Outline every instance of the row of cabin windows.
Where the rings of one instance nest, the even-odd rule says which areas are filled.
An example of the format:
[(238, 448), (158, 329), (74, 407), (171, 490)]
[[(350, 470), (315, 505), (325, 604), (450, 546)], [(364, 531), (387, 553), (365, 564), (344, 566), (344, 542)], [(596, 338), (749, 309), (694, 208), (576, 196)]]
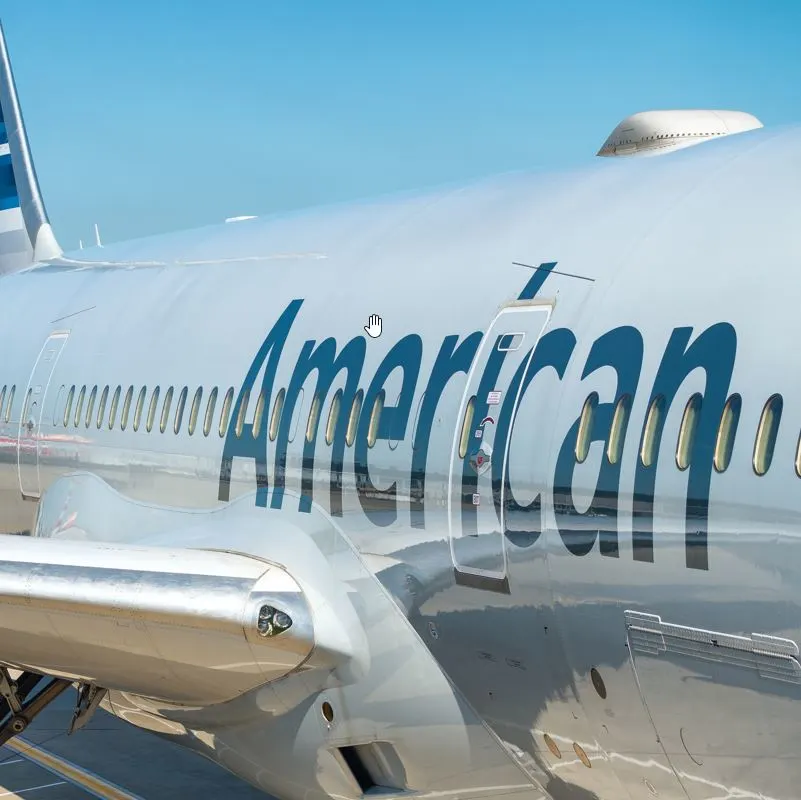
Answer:
[[(782, 397), (777, 394), (770, 397), (764, 406), (757, 429), (752, 456), (752, 466), (757, 475), (764, 475), (770, 467), (777, 439), (783, 404)], [(742, 400), (740, 394), (733, 394), (726, 402), (718, 425), (713, 454), (713, 464), (716, 471), (722, 473), (727, 469), (731, 461), (734, 443), (742, 408)], [(683, 413), (676, 444), (675, 461), (679, 470), (686, 470), (690, 465), (703, 399), (699, 392), (689, 397)], [(644, 426), (639, 456), (644, 467), (651, 467), (656, 459), (660, 433), (664, 420), (666, 402), (664, 395), (658, 395), (651, 401)], [(613, 464), (619, 461), (631, 406), (631, 396), (625, 395), (616, 402), (606, 452), (607, 460)], [(599, 395), (593, 391), (586, 400), (581, 413), (575, 448), (575, 459), (580, 463), (586, 460), (589, 452), (594, 412), (598, 405)], [(796, 473), (801, 477), (801, 441), (800, 437), (795, 460)]]
[[(147, 432), (152, 431), (157, 422), (159, 430), (164, 433), (170, 426), (176, 435), (181, 432), (185, 417), (188, 416), (187, 431), (192, 436), (198, 427), (203, 398), (203, 390), (200, 386), (195, 392), (187, 415), (186, 410), (189, 392), (188, 387), (182, 387), (176, 400), (174, 387), (169, 387), (165, 393), (159, 411), (160, 387), (154, 388), (147, 403), (147, 387), (141, 387), (137, 393), (133, 386), (129, 386), (123, 398), (123, 386), (117, 386), (112, 395), (109, 385), (100, 390), (96, 385), (89, 390), (86, 385), (79, 387), (72, 385), (67, 393), (62, 413), (53, 423), (60, 421), (64, 427), (90, 427), (94, 424), (99, 430), (105, 423), (110, 430), (118, 426), (123, 431), (130, 427), (137, 432), (143, 424)], [(212, 429), (219, 388), (214, 387), (208, 396), (203, 422), (203, 434), (208, 437)], [(234, 389), (229, 387), (220, 410), (219, 428), (220, 436), (226, 433)]]
[[(150, 433), (157, 424), (161, 434), (171, 428), (176, 435), (181, 432), (189, 395), (188, 387), (181, 388), (176, 400), (174, 387), (167, 388), (162, 400), (160, 387), (154, 387), (147, 402), (147, 387), (141, 387), (134, 402), (135, 387), (129, 386), (123, 399), (121, 386), (117, 386), (109, 402), (110, 387), (106, 385), (98, 395), (99, 387), (73, 386), (68, 391), (61, 421), (64, 427), (90, 427), (94, 424), (99, 430), (105, 423), (111, 431), (119, 421), (119, 428), (124, 431), (130, 426), (136, 433), (143, 426)], [(348, 447), (354, 444), (365, 393), (360, 389), (354, 397), (349, 410), (345, 437)], [(343, 401), (343, 390), (339, 389), (332, 398), (325, 429), (326, 444), (332, 445)], [(385, 401), (385, 393), (382, 389), (376, 397), (372, 408), (367, 437), (368, 446), (373, 447), (377, 439), (379, 423)], [(318, 391), (313, 397), (306, 424), (305, 438), (311, 443), (317, 433), (323, 402)], [(282, 387), (276, 396), (270, 416), (268, 430), (269, 440), (274, 441), (278, 435), (286, 394)], [(188, 413), (187, 432), (191, 437), (197, 429), (201, 416), (203, 390), (200, 386), (194, 393)], [(225, 394), (220, 410), (217, 430), (220, 437), (224, 437), (228, 429), (235, 391), (231, 386)], [(218, 388), (214, 387), (209, 394), (202, 418), (203, 435), (208, 437), (215, 423), (215, 411), (218, 398)], [(265, 420), (266, 398), (263, 389), (257, 398), (251, 431), (254, 439), (259, 437)], [(251, 395), (245, 391), (237, 415), (234, 432), (238, 439), (242, 436)], [(303, 389), (298, 394), (296, 407), (299, 411), (303, 402)], [(290, 442), (294, 439), (297, 423), (296, 419), (290, 430)], [(29, 390), (24, 417), (30, 400)], [(6, 422), (11, 413), (8, 403)]]
[[(109, 403), (110, 387), (105, 385), (98, 398), (98, 386), (92, 387), (87, 400), (87, 387), (83, 385), (77, 393), (74, 384), (68, 392), (62, 419), (64, 427), (95, 424), (99, 430), (107, 419), (108, 429), (114, 429), (119, 411), (119, 427), (124, 431), (130, 423), (134, 431), (140, 430), (147, 397), (147, 386), (139, 390), (131, 421), (131, 411), (135, 390), (131, 385), (122, 399), (122, 386), (117, 386)], [(752, 466), (757, 475), (764, 475), (771, 465), (783, 408), (782, 395), (775, 394), (768, 399), (761, 414), (753, 449)], [(729, 466), (742, 407), (741, 395), (733, 394), (726, 402), (717, 431), (713, 459), (715, 470), (723, 473)], [(686, 403), (677, 440), (675, 459), (680, 471), (689, 468), (703, 397), (697, 392)], [(665, 397), (660, 395), (652, 400), (646, 418), (639, 459), (645, 467), (651, 466), (656, 458), (657, 440), (665, 412)], [(610, 464), (617, 464), (621, 456), (632, 403), (631, 395), (623, 395), (616, 403), (606, 449), (606, 457)], [(585, 461), (589, 453), (594, 414), (599, 402), (599, 395), (593, 391), (586, 400), (581, 413), (574, 455), (579, 463)], [(158, 416), (159, 429), (163, 434), (169, 426), (175, 388), (169, 387), (165, 393), (159, 414), (160, 387), (155, 387), (150, 397), (145, 424), (145, 431), (151, 432)], [(345, 437), (348, 447), (354, 443), (364, 398), (363, 391), (359, 390), (354, 397), (349, 411)], [(325, 429), (326, 444), (332, 445), (341, 409), (343, 392), (340, 388), (332, 399)], [(367, 445), (374, 447), (386, 396), (383, 390), (375, 398), (368, 428)], [(458, 454), (464, 459), (468, 449), (476, 397), (471, 397), (465, 410)], [(310, 443), (317, 434), (323, 400), (318, 391), (313, 398), (306, 425), (306, 438)], [(276, 396), (270, 417), (268, 433), (271, 442), (277, 437), (286, 394), (283, 387)], [(220, 438), (227, 433), (235, 390), (230, 386), (223, 399), (217, 428)], [(193, 435), (198, 425), (204, 391), (200, 386), (194, 393), (188, 416), (187, 433)], [(189, 389), (183, 386), (175, 403), (172, 429), (175, 434), (180, 433), (184, 419)], [(10, 422), (16, 387), (4, 385), (0, 391), (0, 418), (6, 423)], [(214, 423), (219, 388), (214, 387), (209, 394), (203, 419), (203, 434), (208, 437)], [(252, 430), (254, 439), (260, 435), (265, 413), (265, 395), (263, 389), (257, 399)], [(235, 435), (241, 438), (250, 395), (246, 391), (237, 416)], [(796, 473), (801, 477), (801, 437), (799, 437), (795, 462)], [(24, 419), (31, 397), (29, 389), (23, 414)], [(302, 389), (298, 398), (298, 409), (302, 404)], [(294, 439), (295, 424), (290, 432), (290, 440)]]
[[(768, 471), (773, 458), (783, 406), (782, 396), (777, 394), (768, 399), (761, 414), (754, 443), (752, 462), (754, 472), (761, 476)], [(731, 461), (734, 443), (742, 408), (742, 399), (738, 393), (728, 398), (723, 410), (716, 435), (713, 458), (714, 467), (720, 474), (727, 469)], [(694, 442), (703, 401), (702, 394), (696, 393), (690, 397), (685, 407), (678, 434), (675, 457), (677, 467), (683, 471), (690, 466)], [(657, 456), (658, 435), (662, 427), (665, 411), (665, 397), (659, 394), (651, 402), (646, 418), (639, 455), (642, 464), (646, 467), (652, 466)], [(611, 422), (605, 455), (610, 464), (617, 464), (621, 458), (632, 402), (631, 395), (623, 395), (617, 401)], [(581, 412), (574, 451), (577, 462), (583, 463), (589, 455), (594, 416), (599, 403), (599, 395), (593, 391), (586, 399)], [(476, 399), (474, 395), (468, 401), (463, 418), (459, 447), (459, 458), (465, 458), (473, 429), (472, 424)], [(800, 435), (796, 453), (795, 472), (801, 477), (801, 439)]]

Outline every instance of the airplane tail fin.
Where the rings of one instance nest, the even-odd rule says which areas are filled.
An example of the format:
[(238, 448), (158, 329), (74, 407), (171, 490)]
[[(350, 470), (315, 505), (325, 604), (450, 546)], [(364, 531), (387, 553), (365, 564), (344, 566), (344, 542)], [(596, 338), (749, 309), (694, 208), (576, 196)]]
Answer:
[(0, 23), (0, 275), (18, 271), (36, 262), (56, 258), (62, 252), (51, 229), (40, 191), (22, 116), (4, 33)]

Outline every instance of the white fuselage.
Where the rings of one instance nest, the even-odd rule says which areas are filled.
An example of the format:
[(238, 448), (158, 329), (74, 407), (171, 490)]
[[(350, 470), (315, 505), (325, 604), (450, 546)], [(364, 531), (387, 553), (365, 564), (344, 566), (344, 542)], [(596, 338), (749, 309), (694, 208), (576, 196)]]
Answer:
[[(801, 376), (791, 357), (801, 331), (800, 131), (744, 135), (640, 163), (608, 163), (565, 177), (514, 176), (438, 193), (255, 220), (80, 253), (0, 279), (3, 399), (16, 387), (10, 413), (0, 406), (0, 532), (137, 544), (225, 549), (293, 563), (292, 544), (308, 534), (343, 587), (366, 631), (366, 657), (352, 674), (299, 693), (289, 682), (220, 706), (183, 708), (112, 687), (109, 709), (202, 751), (257, 785), (285, 797), (349, 795), (320, 752), (366, 742), (384, 742), (403, 764), (404, 786), (422, 794), (526, 792), (537, 783), (553, 798), (797, 797), (801, 700), (801, 556), (798, 545), (801, 480), (796, 471), (801, 412)], [(382, 316), (383, 334), (373, 340), (362, 329), (371, 313)], [(322, 700), (333, 704), (340, 724), (320, 724)], [(229, 523), (212, 515), (231, 506)]]

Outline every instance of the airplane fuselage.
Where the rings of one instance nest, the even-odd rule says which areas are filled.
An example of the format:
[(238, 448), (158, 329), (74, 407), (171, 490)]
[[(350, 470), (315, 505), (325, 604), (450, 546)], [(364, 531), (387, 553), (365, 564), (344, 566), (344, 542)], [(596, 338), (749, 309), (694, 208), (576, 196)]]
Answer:
[[(769, 796), (791, 799), (799, 776), (797, 733), (801, 692), (798, 534), (801, 379), (790, 354), (801, 331), (799, 131), (742, 136), (646, 163), (608, 164), (561, 178), (512, 176), (459, 189), (225, 226), (89, 251), (1, 279), (2, 333), (6, 346), (0, 385), (0, 532), (148, 543), (168, 542), (258, 552), (259, 538), (203, 533), (202, 514), (234, 504), (268, 537), (288, 539), (281, 526), (329, 525), (358, 556), (332, 545), (332, 570), (373, 602), (398, 640), (374, 647), (368, 677), (372, 691), (356, 715), (346, 686), (319, 688), (348, 719), (306, 738), (310, 754), (323, 741), (389, 741), (403, 760), (414, 750), (415, 713), (398, 724), (397, 711), (426, 701), (401, 693), (379, 697), (413, 641), (420, 676), (439, 666), (502, 753), (555, 800), (570, 798)], [(113, 692), (108, 707), (131, 721), (178, 738), (269, 790), (299, 796), (304, 777), (285, 783), (259, 753), (281, 728), (280, 713), (262, 721), (245, 698), (219, 717)], [(88, 520), (41, 513), (47, 497), (78, 475), (108, 503)], [(125, 503), (153, 509), (153, 525), (125, 526)], [(362, 329), (371, 313), (383, 317), (383, 334), (373, 339)], [(166, 521), (172, 513), (192, 516), (184, 538)], [(284, 716), (296, 737), (310, 723), (293, 712)], [(418, 785), (435, 786), (436, 767), (419, 768)]]

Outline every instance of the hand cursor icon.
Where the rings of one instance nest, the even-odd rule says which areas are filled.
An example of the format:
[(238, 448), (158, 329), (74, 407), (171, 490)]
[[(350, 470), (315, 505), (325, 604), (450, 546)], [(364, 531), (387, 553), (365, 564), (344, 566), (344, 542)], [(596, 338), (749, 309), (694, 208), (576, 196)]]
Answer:
[(374, 314), (369, 316), (368, 321), (368, 325), (363, 327), (370, 338), (377, 338), (381, 335), (382, 329), (382, 321), (380, 316)]

